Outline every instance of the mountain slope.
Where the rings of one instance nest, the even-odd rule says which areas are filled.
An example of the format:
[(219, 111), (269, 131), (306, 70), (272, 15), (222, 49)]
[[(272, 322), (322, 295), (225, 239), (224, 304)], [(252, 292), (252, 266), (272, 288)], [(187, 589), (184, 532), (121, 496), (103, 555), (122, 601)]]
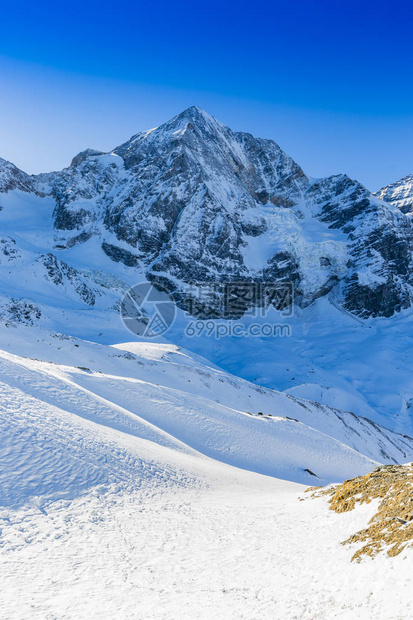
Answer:
[[(75, 268), (86, 269), (92, 243), (95, 263), (105, 262), (107, 273), (114, 274), (119, 264), (126, 265), (130, 280), (134, 274), (159, 282), (168, 282), (181, 308), (188, 308), (188, 285), (194, 282), (216, 284), (218, 291), (215, 297), (209, 297), (197, 308), (200, 316), (240, 316), (255, 301), (245, 301), (238, 311), (229, 315), (216, 303), (224, 298), (219, 285), (226, 281), (287, 282), (294, 284), (296, 303), (304, 307), (326, 294), (347, 310), (361, 317), (389, 316), (411, 306), (412, 286), (412, 223), (400, 210), (377, 199), (358, 183), (342, 175), (316, 181), (309, 179), (297, 164), (272, 141), (255, 138), (249, 134), (233, 132), (197, 107), (192, 107), (160, 127), (137, 135), (108, 154), (88, 149), (74, 158), (70, 167), (60, 172), (29, 177), (6, 162), (1, 162), (0, 222), (13, 242), (18, 231), (11, 225), (16, 210), (33, 222), (32, 208), (41, 209), (48, 217), (41, 222), (42, 234), (38, 249)], [(88, 305), (97, 295), (92, 284), (83, 280), (73, 285), (76, 297)], [(88, 257), (83, 262), (70, 259), (76, 251)], [(28, 244), (26, 231), (20, 231), (22, 244)], [(108, 306), (114, 306), (109, 293)], [(108, 267), (106, 256), (114, 263)]]
[(410, 215), (413, 213), (413, 175), (408, 175), (398, 181), (382, 188), (375, 193), (376, 196), (400, 209), (404, 213)]
[[(312, 500), (301, 485), (325, 484), (369, 473), (381, 464), (397, 464), (413, 460), (413, 438), (408, 436), (413, 396), (410, 367), (412, 271), (411, 219), (344, 175), (312, 180), (273, 142), (233, 132), (195, 106), (155, 130), (138, 134), (109, 154), (89, 149), (76, 156), (66, 170), (30, 176), (0, 159), (0, 543), (3, 568), (0, 574), (0, 616), (8, 619), (45, 618), (234, 618), (369, 618), (412, 617), (410, 558), (406, 553), (349, 568), (352, 552), (339, 543), (366, 526), (376, 506), (365, 505), (343, 516), (330, 512), (324, 499)], [(217, 294), (205, 301), (196, 315), (222, 317), (212, 325), (228, 326), (259, 300), (249, 300), (230, 316), (215, 305), (224, 281), (294, 283), (297, 304), (294, 315), (281, 318), (290, 329), (285, 338), (189, 335), (186, 290), (189, 283), (218, 283)], [(289, 392), (265, 388), (231, 374), (182, 347), (159, 338), (151, 342), (131, 342), (119, 316), (119, 301), (129, 287), (146, 279), (170, 283), (180, 307), (168, 337), (251, 379)], [(243, 325), (282, 320), (274, 308), (267, 316), (243, 316)]]
[[(2, 502), (8, 504), (20, 503), (33, 494), (57, 499), (79, 493), (99, 484), (146, 479), (145, 471), (162, 478), (165, 463), (177, 463), (176, 453), (202, 458), (201, 454), (218, 461), (271, 476), (308, 484), (336, 481), (370, 471), (379, 463), (398, 463), (413, 459), (413, 440), (352, 414), (255, 386), (235, 377), (172, 345), (137, 343), (106, 347), (31, 327), (10, 327), (1, 328), (0, 370), (2, 401)], [(133, 446), (154, 464), (142, 466), (140, 456), (131, 461), (126, 452)], [(153, 460), (158, 452), (161, 465), (157, 468)]]
[[(0, 159), (0, 320), (32, 324), (106, 344), (130, 339), (119, 317), (119, 302), (129, 287), (146, 279), (169, 283), (181, 308), (190, 309), (191, 295), (195, 297), (195, 315), (203, 317), (238, 317), (254, 303), (265, 305), (270, 300), (238, 299), (236, 310), (226, 311), (224, 282), (292, 283), (295, 293), (294, 317), (271, 315), (271, 321), (290, 328), (288, 339), (248, 338), (188, 338), (185, 331), (191, 318), (180, 313), (168, 336), (173, 342), (208, 355), (210, 359), (245, 378), (278, 389), (297, 390), (297, 394), (358, 413), (403, 432), (411, 433), (410, 411), (413, 394), (410, 378), (409, 334), (412, 275), (411, 247), (412, 241), (411, 218), (344, 175), (317, 180), (309, 179), (297, 164), (273, 142), (232, 131), (195, 106), (155, 130), (138, 134), (108, 154), (89, 149), (75, 157), (67, 170), (31, 176)], [(197, 282), (205, 286), (201, 300), (187, 285)], [(391, 317), (391, 322), (370, 321), (376, 317)], [(255, 317), (261, 324), (268, 318)]]
[[(369, 472), (380, 462), (413, 458), (413, 441), (352, 415), (251, 385), (174, 346), (133, 342), (110, 348), (45, 330), (16, 324), (0, 328), (1, 347), (0, 356), (0, 520), (1, 528), (0, 615), (15, 620), (51, 617), (71, 619), (112, 617), (135, 618), (137, 613), (145, 618), (174, 617), (209, 618), (215, 615), (236, 620), (242, 616), (285, 619), (322, 617), (387, 619), (409, 615), (412, 607), (409, 569), (411, 558), (406, 552), (392, 559), (380, 557), (348, 569), (354, 551), (339, 543), (366, 526), (376, 509), (375, 502), (339, 516), (328, 510), (325, 499), (312, 499), (301, 485), (254, 473), (258, 471), (315, 484)], [(322, 478), (303, 470), (311, 466)]]

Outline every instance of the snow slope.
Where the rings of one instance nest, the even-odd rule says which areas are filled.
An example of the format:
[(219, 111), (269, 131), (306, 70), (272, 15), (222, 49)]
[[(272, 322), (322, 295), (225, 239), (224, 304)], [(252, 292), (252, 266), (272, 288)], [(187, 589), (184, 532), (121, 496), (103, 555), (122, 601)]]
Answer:
[[(275, 313), (263, 318), (260, 322), (286, 326), (290, 329), (289, 335), (274, 337), (248, 337), (222, 336), (219, 340), (209, 337), (206, 328), (199, 337), (190, 338), (185, 335), (186, 324), (179, 319), (167, 335), (174, 343), (203, 355), (228, 371), (260, 385), (283, 391), (341, 409), (349, 410), (403, 433), (413, 435), (413, 358), (411, 354), (413, 343), (413, 313), (407, 310), (388, 319), (372, 319), (362, 321), (338, 308), (328, 300), (322, 298), (301, 312), (297, 307), (293, 317), (283, 317)], [(245, 317), (241, 322), (247, 326), (252, 323), (257, 323), (261, 319)]]
[(344, 620), (407, 620), (412, 617), (412, 558), (406, 554), (393, 558), (382, 556), (356, 564), (349, 562), (354, 550), (340, 545), (340, 541), (366, 525), (375, 508), (366, 505), (352, 512), (339, 515), (328, 510), (325, 500), (311, 500), (295, 485), (221, 466), (217, 471), (204, 472), (203, 481), (209, 485), (186, 488), (151, 487), (123, 493), (110, 487), (97, 490), (72, 502), (57, 502), (42, 512), (35, 506), (3, 514), (0, 585), (0, 616), (12, 620), (55, 618), (65, 620), (121, 618), (125, 620), (140, 618), (161, 620), (186, 618), (208, 620), (213, 617), (235, 620), (329, 620), (333, 618)]
[[(71, 493), (108, 480), (109, 471), (116, 471), (115, 482), (136, 475), (121, 460), (112, 449), (104, 447), (108, 434), (114, 432), (113, 441), (126, 438), (128, 444), (136, 439), (187, 454), (201, 454), (236, 467), (306, 484), (334, 482), (369, 471), (379, 463), (404, 462), (413, 459), (413, 439), (396, 434), (363, 418), (249, 384), (172, 345), (133, 343), (116, 347), (107, 347), (28, 327), (12, 326), (1, 328), (0, 374), (2, 379), (3, 469), (3, 503), (10, 504), (23, 501), (25, 485), (53, 498), (67, 483)], [(102, 457), (105, 461), (104, 467), (99, 467)], [(85, 458), (85, 468), (80, 467)]]
[[(325, 500), (312, 500), (294, 480), (309, 484), (336, 480), (373, 469), (377, 463), (387, 461), (380, 449), (387, 451), (389, 461), (413, 459), (413, 442), (346, 413), (254, 386), (171, 344), (133, 343), (107, 347), (36, 328), (13, 324), (1, 327), (0, 380), (0, 528), (1, 532), (0, 617), (9, 619), (166, 618), (294, 619), (335, 618), (409, 618), (412, 612), (410, 556), (380, 557), (357, 566), (349, 563), (354, 549), (343, 548), (339, 542), (365, 525), (373, 510), (366, 505), (344, 516), (329, 512)], [(304, 471), (305, 466), (317, 471), (319, 479)], [(266, 473), (287, 479), (281, 480), (261, 474)]]

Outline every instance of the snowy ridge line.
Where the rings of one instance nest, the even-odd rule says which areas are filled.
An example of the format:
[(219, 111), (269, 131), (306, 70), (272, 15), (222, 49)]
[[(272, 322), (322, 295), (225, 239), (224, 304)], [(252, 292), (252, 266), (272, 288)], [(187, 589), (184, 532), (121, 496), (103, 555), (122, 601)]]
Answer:
[[(153, 483), (179, 484), (182, 470), (195, 480), (211, 467), (227, 467), (246, 470), (309, 485), (339, 481), (373, 469), (380, 463), (392, 463), (413, 460), (413, 441), (347, 413), (258, 387), (208, 365), (188, 352), (170, 344), (142, 343), (123, 344), (115, 348), (62, 336), (32, 327), (17, 326), (13, 328), (0, 327), (3, 350), (0, 355), (0, 375), (7, 405), (0, 416), (5, 427), (0, 444), (1, 469), (7, 476), (1, 481), (8, 486), (3, 500), (13, 504), (27, 496), (73, 497), (98, 484), (133, 484), (154, 469)], [(54, 475), (44, 478), (42, 472), (51, 470), (64, 473), (55, 488)], [(34, 465), (26, 481), (21, 471), (29, 471), (31, 459)], [(96, 463), (103, 463), (101, 473), (96, 468)], [(12, 487), (8, 479), (20, 481)], [(23, 416), (25, 406), (32, 414)], [(92, 457), (87, 447), (93, 444)]]

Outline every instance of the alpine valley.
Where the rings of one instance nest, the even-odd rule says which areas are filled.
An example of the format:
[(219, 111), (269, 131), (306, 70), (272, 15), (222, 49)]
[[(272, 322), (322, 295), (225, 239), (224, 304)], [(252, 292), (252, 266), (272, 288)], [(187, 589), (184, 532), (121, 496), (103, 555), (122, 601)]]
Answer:
[[(374, 519), (375, 501), (340, 515), (328, 510), (328, 499), (304, 494), (307, 487), (340, 483), (349, 478), (367, 475), (378, 467), (413, 462), (413, 174), (374, 193), (344, 174), (320, 179), (310, 178), (275, 142), (231, 130), (195, 105), (157, 128), (136, 135), (109, 153), (86, 149), (61, 171), (29, 175), (0, 158), (0, 525), (2, 618), (100, 618), (226, 618), (230, 619), (413, 618), (411, 591), (412, 548), (408, 542), (397, 556), (389, 558), (385, 544), (375, 557), (350, 565), (354, 550), (339, 544)], [(145, 281), (170, 290), (176, 303), (176, 318), (166, 334), (145, 340), (128, 332), (120, 316), (121, 301), (131, 286)], [(239, 298), (231, 313), (221, 311), (225, 283), (291, 286), (294, 291), (293, 305), (259, 307), (255, 299)], [(276, 324), (280, 332), (252, 334), (248, 327)], [(210, 291), (192, 313), (196, 286)], [(243, 336), (228, 327), (235, 322), (244, 327)], [(388, 598), (397, 585), (399, 598)], [(214, 330), (201, 329), (212, 321)]]

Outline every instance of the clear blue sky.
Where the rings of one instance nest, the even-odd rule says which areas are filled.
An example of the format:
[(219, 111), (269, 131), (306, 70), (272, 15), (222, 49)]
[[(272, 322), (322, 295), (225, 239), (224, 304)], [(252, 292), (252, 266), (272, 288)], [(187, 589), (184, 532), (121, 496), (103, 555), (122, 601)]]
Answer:
[(413, 171), (413, 9), (409, 2), (357, 0), (214, 1), (85, 1), (73, 0), (69, 3), (15, 0), (2, 6), (0, 48), (0, 155), (29, 172), (47, 171), (68, 165), (73, 155), (87, 147), (109, 150), (140, 131), (160, 124), (190, 105), (197, 104), (233, 128), (276, 140), (313, 177), (345, 172), (372, 190)]

